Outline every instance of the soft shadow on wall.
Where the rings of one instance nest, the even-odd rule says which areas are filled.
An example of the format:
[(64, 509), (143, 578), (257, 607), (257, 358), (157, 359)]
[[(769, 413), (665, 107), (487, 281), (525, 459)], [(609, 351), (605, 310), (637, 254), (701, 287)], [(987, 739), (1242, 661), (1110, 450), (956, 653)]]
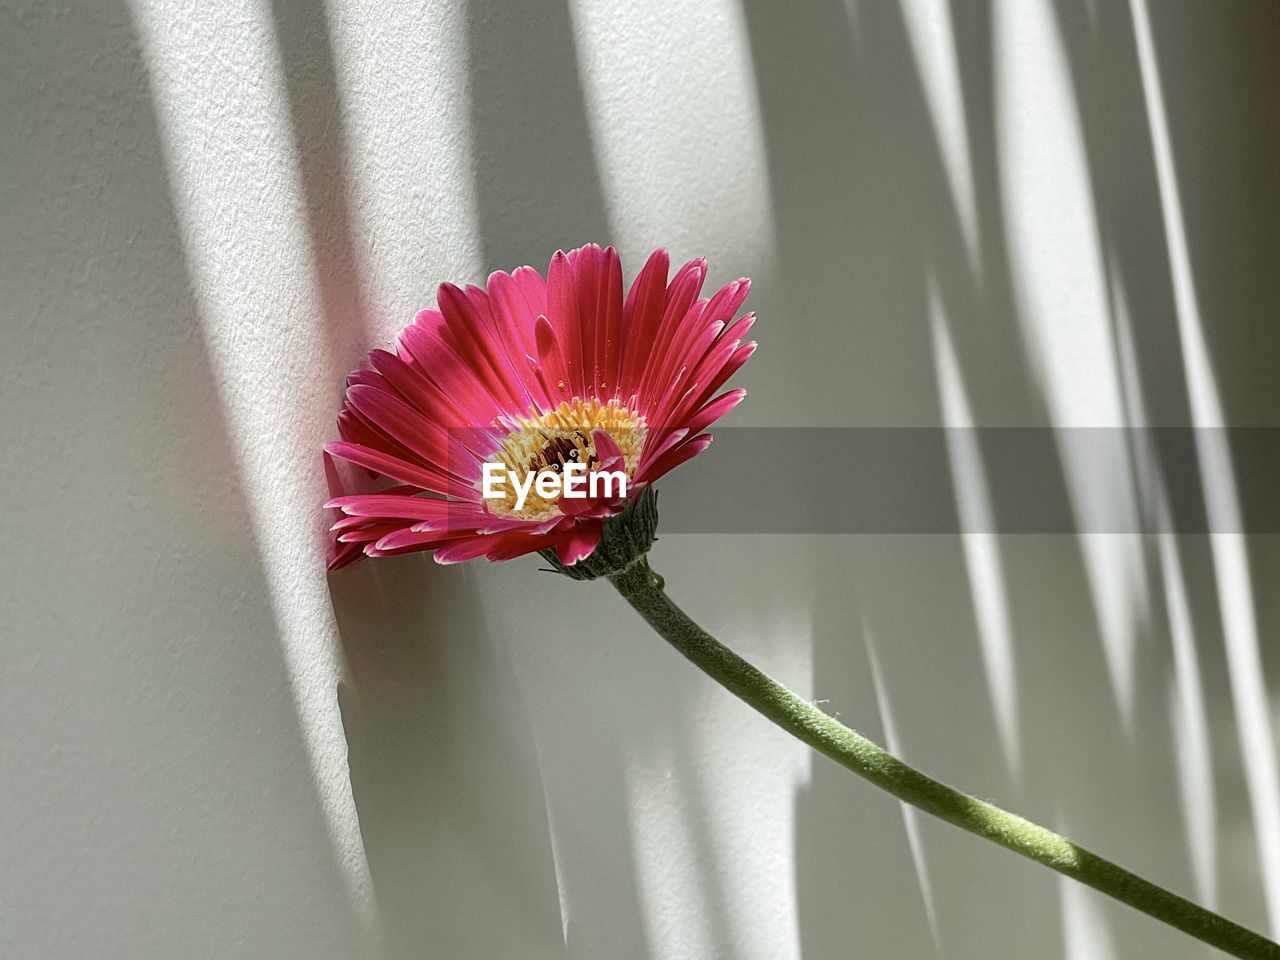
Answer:
[[(395, 956), (419, 957), (425, 944), (444, 955), (550, 957), (592, 955), (593, 946), (564, 928), (535, 734), (509, 661), (508, 638), (490, 636), (469, 568), (441, 568), (422, 556), (364, 564), (330, 575), (330, 587), (351, 679), (339, 698), (348, 740), (353, 790), (387, 941)], [(483, 262), (491, 269), (543, 265), (550, 251), (592, 240), (609, 243), (608, 220), (586, 118), (568, 10), (561, 1), (540, 5), (537, 12), (487, 0), (465, 4), (474, 174)], [(599, 869), (575, 906), (587, 916), (611, 916), (611, 943), (625, 955), (643, 955), (646, 946), (634, 886), (622, 768), (596, 765), (592, 801), (614, 848), (598, 854)], [(341, 227), (347, 218), (323, 214), (323, 200), (313, 219)], [(316, 166), (341, 172), (320, 150)], [(317, 30), (324, 18), (296, 13)], [(310, 130), (323, 121), (314, 118), (297, 126)], [(618, 749), (600, 752), (620, 763)], [(306, 75), (300, 62), (285, 72)], [(293, 18), (278, 17), (282, 31)], [(276, 9), (298, 5), (281, 0)]]
[(0, 463), (6, 494), (24, 507), (8, 514), (3, 565), (6, 666), (0, 677), (5, 764), (23, 772), (5, 784), (2, 952), (9, 956), (134, 958), (215, 955), (294, 957), (358, 956), (363, 940), (330, 841), (294, 710), (269, 597), (186, 262), (147, 70), (126, 3), (107, 0), (89, 5), (27, 4), (1, 14), (0, 42), (6, 158), (0, 196), (5, 251), (0, 260), (8, 314), (0, 332), (6, 377), (6, 449), (18, 451)]
[(331, 575), (330, 585), (351, 680), (338, 693), (348, 744), (351, 780), (387, 947), (392, 957), (471, 956), (554, 958), (565, 956), (556, 879), (535, 745), (502, 637), (492, 637), (479, 606), (470, 570), (439, 566), (423, 555), (360, 564)]
[[(993, 96), (992, 5), (954, 2), (949, 6), (967, 126), (980, 254), (974, 271), (900, 7), (881, 3), (788, 7), (747, 1), (744, 5), (761, 101), (780, 250), (781, 290), (759, 292), (758, 307), (778, 327), (795, 323), (794, 335), (779, 337), (795, 366), (821, 370), (834, 355), (847, 361), (848, 378), (811, 382), (812, 408), (833, 423), (944, 423), (929, 326), (932, 282), (978, 423), (1050, 423), (1050, 415), (1025, 348), (1004, 224), (997, 105)], [(1227, 838), (1214, 871), (1222, 874), (1223, 908), (1261, 927), (1263, 920), (1239, 750), (1230, 704), (1216, 601), (1203, 538), (1187, 544), (1186, 582), (1163, 583), (1158, 551), (1142, 545), (1136, 551), (1150, 593), (1126, 628), (1134, 638), (1136, 724), (1128, 730), (1112, 691), (1086, 558), (1076, 537), (1036, 541), (1006, 537), (998, 541), (1003, 619), (1011, 628), (1024, 764), (1019, 776), (993, 749), (997, 723), (979, 664), (984, 641), (974, 598), (978, 571), (954, 539), (860, 538), (832, 548), (834, 572), (814, 589), (814, 691), (849, 721), (873, 729), (863, 643), (849, 625), (860, 622), (877, 652), (902, 746), (923, 768), (1062, 828), (1179, 889), (1193, 892), (1187, 853), (1178, 844), (1188, 831), (1178, 792), (1170, 687), (1174, 666), (1165, 593), (1177, 590), (1192, 602), (1211, 727), (1217, 791), (1225, 800), (1221, 822), (1190, 825)], [(883, 951), (896, 931), (876, 917), (923, 924), (933, 914), (948, 957), (987, 955), (992, 936), (986, 904), (1000, 902), (1000, 942), (1027, 953), (1043, 949), (1043, 930), (1058, 927), (1068, 950), (1081, 949), (1081, 919), (1118, 955), (1137, 955), (1158, 945), (1170, 955), (1195, 955), (1196, 948), (1134, 914), (1062, 893), (1066, 913), (1059, 927), (1052, 879), (925, 820), (918, 912), (904, 899), (868, 918), (845, 901), (876, 902), (865, 871), (865, 828), (851, 812), (868, 807), (865, 789), (821, 762), (798, 802), (797, 881), (806, 956), (837, 956), (852, 944)], [(1088, 159), (1101, 247), (1119, 282), (1126, 282), (1146, 409), (1156, 421), (1186, 423), (1188, 414), (1148, 123), (1137, 71), (1132, 22), (1125, 6), (1062, 3), (1052, 7), (1063, 38)], [(1208, 334), (1220, 370), (1244, 362), (1243, 381), (1259, 383), (1263, 364), (1238, 346), (1270, 342), (1265, 307), (1276, 281), (1246, 258), (1244, 285), (1255, 292), (1242, 314), (1226, 296), (1204, 298), (1220, 321)], [(1201, 59), (1234, 68), (1246, 97), (1266, 88), (1256, 33), (1275, 37), (1264, 22), (1224, 23), (1213, 13), (1183, 3), (1158, 7), (1159, 26), (1212, 19), (1214, 35), (1239, 38)], [(1275, 152), (1274, 124), (1259, 142), (1243, 126), (1221, 129), (1250, 169)], [(1192, 231), (1198, 263), (1218, 260), (1214, 230)], [(764, 392), (784, 389), (787, 367), (761, 362)], [(1277, 403), (1227, 404), (1234, 422), (1249, 422)], [(1266, 240), (1268, 216), (1242, 211), (1248, 236)], [(1214, 168), (1201, 145), (1222, 139), (1203, 134), (1193, 150), (1203, 170)], [(1256, 567), (1260, 596), (1269, 565)], [(850, 884), (833, 893), (833, 874)]]
[[(329, 575), (330, 592), (349, 677), (337, 693), (346, 735), (351, 784), (375, 896), (382, 948), (392, 957), (417, 958), (425, 955), (562, 957), (564, 949), (554, 863), (535, 751), (502, 643), (491, 639), (468, 570), (439, 568), (421, 555), (360, 565)], [(353, 220), (342, 101), (324, 4), (316, 0), (276, 0), (273, 7), (330, 349), (344, 370), (354, 365), (371, 345)]]
[(366, 300), (366, 280), (362, 273), (354, 213), (349, 158), (350, 141), (335, 60), (335, 52), (324, 0), (272, 0), (271, 9), (288, 107), (293, 144), (311, 244), (311, 253), (326, 345), (326, 380), (337, 385), (371, 345), (374, 332)]
[[(1002, 245), (979, 232), (986, 276), (975, 279), (900, 9), (894, 4), (858, 4), (856, 20), (839, 4), (784, 7), (762, 2), (744, 3), (768, 152), (780, 264), (779, 290), (760, 292), (760, 307), (795, 355), (777, 369), (830, 369), (832, 356), (847, 363), (848, 377), (815, 383), (814, 415), (834, 425), (942, 422), (929, 325), (928, 275), (952, 306), (952, 339), (968, 370), (978, 367), (974, 392), (996, 407), (1044, 408), (1027, 374)], [(1012, 780), (995, 749), (997, 730), (981, 672), (960, 545), (953, 538), (886, 538), (817, 541), (831, 559), (811, 589), (814, 695), (854, 726), (882, 736), (866, 645), (877, 644), (902, 746), (924, 768), (990, 795), (1011, 799)], [(950, 957), (990, 948), (990, 921), (980, 904), (994, 893), (1002, 904), (1000, 941), (1012, 954), (1043, 949), (1043, 928), (1056, 922), (1049, 880), (1015, 885), (980, 848), (943, 846), (928, 832), (918, 876), (897, 807), (831, 764), (815, 759), (811, 783), (797, 795), (796, 864), (801, 937), (805, 957), (837, 957), (851, 951), (879, 954), (902, 947), (908, 956), (932, 956), (931, 918)], [(980, 230), (1000, 232), (998, 185), (978, 166)], [(980, 879), (953, 876), (952, 855), (961, 866), (981, 863)], [(948, 754), (930, 766), (930, 744)], [(947, 737), (936, 736), (938, 718), (946, 718)], [(995, 148), (976, 137), (975, 152)]]
[[(1128, 402), (1134, 422), (1186, 423), (1194, 408), (1183, 366), (1205, 362), (1226, 424), (1275, 427), (1280, 416), (1280, 390), (1272, 373), (1280, 348), (1274, 305), (1280, 292), (1275, 235), (1280, 200), (1255, 188), (1280, 161), (1280, 112), (1265, 92), (1280, 84), (1280, 68), (1271, 52), (1280, 33), (1280, 9), (1271, 4), (1144, 3), (1101, 9), (1097, 25), (1069, 0), (1056, 0), (1055, 9), (1078, 100), (1100, 231), (1100, 246), (1109, 258), (1110, 281), (1126, 309), (1117, 311), (1116, 340), (1132, 349), (1138, 382)], [(1208, 769), (1182, 776), (1208, 781), (1203, 790), (1217, 806), (1215, 822), (1186, 825), (1213, 835), (1218, 855), (1207, 885), (1217, 888), (1221, 905), (1265, 930), (1263, 904), (1280, 891), (1266, 891), (1259, 858), (1265, 817), (1273, 824), (1280, 813), (1248, 798), (1261, 770), (1273, 776), (1278, 758), (1247, 751), (1242, 745), (1257, 733), (1240, 723), (1238, 642), (1224, 632), (1224, 623), (1236, 617), (1219, 556), (1201, 536), (1148, 546), (1147, 559), (1157, 611), (1155, 629), (1163, 650), (1177, 621), (1179, 594), (1188, 594), (1195, 662), (1199, 664), (1205, 727), (1213, 750)], [(1258, 690), (1280, 693), (1276, 610), (1266, 601), (1275, 572), (1274, 536), (1252, 535), (1243, 546), (1252, 554), (1252, 615), (1257, 618), (1257, 634), (1246, 639), (1264, 668)], [(1152, 125), (1162, 118), (1169, 126), (1180, 217), (1190, 276), (1171, 258), (1153, 152)], [(1146, 39), (1129, 9), (1142, 6), (1149, 21), (1166, 117), (1151, 117), (1134, 49)], [(1198, 343), (1179, 338), (1178, 317), (1188, 306), (1173, 295), (1181, 283), (1190, 289), (1207, 354), (1200, 359)], [(1160, 573), (1161, 556), (1180, 557), (1184, 575), (1169, 577)], [(1184, 762), (1188, 744), (1174, 742), (1175, 757)], [(1175, 725), (1186, 722), (1169, 703)], [(1158, 663), (1165, 676), (1179, 669)]]
[(511, 269), (529, 263), (542, 269), (555, 248), (569, 249), (591, 241), (605, 246), (613, 240), (585, 103), (569, 8), (565, 0), (545, 0), (534, 7), (505, 3), (500, 0), (468, 0), (464, 3), (470, 88), (470, 131), (481, 244), (486, 270)]
[[(943, 416), (928, 318), (932, 278), (978, 422), (1049, 422), (1040, 384), (1028, 365), (1006, 240), (994, 98), (990, 4), (950, 4), (970, 141), (981, 270), (973, 270), (901, 11), (890, 3), (811, 7), (745, 6), (769, 154), (781, 275), (779, 291), (758, 291), (757, 308), (770, 319), (778, 361), (763, 355), (752, 373), (753, 400), (786, 409), (796, 370), (831, 370), (833, 356), (846, 362), (845, 377), (809, 378), (815, 423), (938, 423)], [(1130, 624), (1138, 651), (1135, 728), (1127, 730), (1111, 689), (1085, 561), (1074, 537), (1046, 545), (1000, 542), (1007, 621), (1012, 625), (1025, 766), (1016, 776), (994, 748), (997, 719), (980, 665), (983, 638), (973, 607), (975, 573), (959, 543), (862, 540), (833, 551), (841, 558), (814, 587), (814, 675), (845, 719), (874, 731), (866, 648), (875, 649), (901, 744), (925, 768), (1021, 807), (1185, 890), (1190, 882), (1185, 854), (1164, 841), (1183, 832), (1165, 700), (1171, 660), (1157, 558), (1142, 555), (1153, 608)], [(451, 817), (470, 794), (436, 778), (442, 765), (462, 783), (484, 784), (488, 768), (451, 753), (464, 730), (432, 745), (422, 724), (447, 719), (439, 704), (493, 689), (510, 705), (519, 701), (502, 642), (489, 639), (468, 579), (403, 559), (394, 574), (361, 570), (332, 588), (354, 681), (342, 699), (361, 823), (393, 936), (407, 952), (431, 929), (459, 938), (472, 922), (462, 885), (444, 889), (431, 863), (435, 816)], [(805, 956), (841, 956), (853, 945), (882, 951), (901, 922), (916, 922), (920, 955), (932, 950), (925, 928), (931, 910), (949, 957), (987, 955), (993, 938), (984, 903), (1003, 903), (1000, 943), (1034, 954), (1059, 922), (1052, 877), (925, 821), (916, 876), (899, 814), (845, 774), (817, 760), (813, 782), (798, 801), (797, 882)], [(542, 262), (550, 246), (609, 240), (609, 221), (586, 118), (568, 11), (558, 3), (528, 19), (495, 2), (475, 0), (467, 10), (473, 150), (484, 259), (492, 268)], [(1077, 86), (1079, 105), (1104, 246), (1128, 279), (1143, 288), (1131, 293), (1143, 388), (1161, 391), (1155, 406), (1177, 418), (1187, 405), (1169, 316), (1168, 267), (1159, 262), (1162, 230), (1143, 107), (1134, 90), (1132, 28), (1121, 5), (1102, 7), (1101, 51), (1079, 26), (1079, 9), (1065, 0), (1056, 7)], [(606, 882), (568, 886), (584, 916), (610, 916), (617, 955), (643, 955), (647, 938), (635, 889), (624, 768), (607, 762), (593, 773), (593, 812), (614, 845), (597, 851)], [(1194, 560), (1188, 565), (1214, 730), (1217, 788), (1226, 797), (1241, 796), (1238, 761), (1206, 570)], [(524, 899), (540, 950), (556, 951), (554, 884), (545, 815), (518, 814), (518, 866), (503, 894)], [(1150, 923), (1104, 906), (1098, 926), (1120, 956), (1166, 942)], [(508, 707), (482, 733), (489, 755), (528, 756), (525, 707)], [(557, 788), (525, 765), (510, 800), (484, 815), (496, 823)], [(592, 756), (615, 757), (636, 745), (602, 730), (584, 742)], [(1145, 815), (1136, 824), (1097, 806), (1096, 783), (1129, 784), (1106, 798)], [(1242, 918), (1260, 907), (1245, 881), (1224, 887)], [(1060, 748), (1064, 729), (1078, 732), (1077, 749), (1049, 764), (1041, 751)], [(386, 676), (364, 647), (395, 637), (379, 655), (398, 667)], [(422, 802), (411, 816), (394, 802), (395, 783)], [(420, 913), (417, 890), (441, 896), (440, 908)], [(688, 722), (676, 716), (668, 735), (687, 738)], [(430, 697), (395, 677), (421, 677)], [(443, 625), (414, 642), (423, 622)], [(940, 716), (955, 737), (937, 737)], [(1113, 204), (1127, 212), (1114, 227)]]
[[(563, 715), (542, 705), (534, 718), (547, 777), (548, 802), (566, 823), (559, 845), (561, 895), (567, 910), (566, 944), (571, 957), (653, 956), (652, 927), (671, 891), (643, 894), (635, 844), (652, 848), (660, 841), (635, 823), (631, 807), (636, 769), (669, 768), (673, 780), (669, 819), (678, 822), (700, 893), (698, 925), (707, 929), (714, 945), (730, 945), (735, 938), (723, 873), (708, 821), (718, 800), (703, 795), (696, 769), (696, 678), (681, 671), (673, 684), (666, 659), (625, 643), (633, 630), (617, 629), (611, 682), (589, 632), (553, 628), (536, 638), (543, 661), (558, 664), (565, 699), (600, 718), (595, 723), (565, 723)], [(527, 263), (542, 269), (552, 251), (591, 242), (607, 245), (615, 240), (587, 110), (569, 3), (555, 0), (524, 8), (496, 0), (470, 0), (467, 4), (468, 54), (471, 79), (471, 137), (481, 244), (488, 269), (507, 269)], [(615, 622), (617, 601), (604, 586), (565, 583), (549, 584), (535, 602), (571, 623), (599, 604), (601, 622)], [(629, 278), (639, 269), (639, 261), (623, 264)], [(527, 578), (534, 565), (529, 561), (517, 575)], [(548, 600), (563, 594), (570, 608)], [(606, 595), (578, 599), (584, 591)]]
[[(513, 948), (546, 956), (650, 956), (648, 904), (642, 902), (634, 853), (629, 766), (667, 764), (681, 773), (676, 816), (691, 847), (714, 943), (729, 943), (733, 936), (707, 819), (709, 802), (696, 789), (687, 689), (696, 681), (683, 669), (673, 686), (662, 650), (620, 643), (613, 682), (604, 680), (591, 633), (567, 628), (598, 605), (600, 622), (613, 622), (618, 601), (599, 586), (534, 581), (504, 595), (518, 598), (533, 593), (559, 622), (514, 635), (490, 636), (470, 577), (484, 577), (487, 605), (502, 604), (504, 570), (441, 568), (417, 557), (340, 571), (329, 582), (351, 671), (351, 687), (340, 696), (348, 736), (353, 789), (387, 937), (397, 955), (411, 956), (433, 935), (474, 955), (510, 955)], [(475, 0), (466, 7), (472, 146), (482, 257), (489, 268), (544, 263), (552, 249), (612, 239), (584, 102), (569, 12), (565, 3), (541, 4), (536, 12), (488, 0)], [(521, 706), (508, 646), (517, 642), (538, 648), (538, 666), (523, 664), (522, 677), (555, 665), (533, 711)], [(466, 868), (467, 842), (485, 850), (484, 836), (452, 833), (464, 812), (471, 832), (478, 817), (507, 848)], [(553, 864), (546, 803), (564, 824)], [(567, 721), (560, 700), (591, 710), (594, 722)], [(528, 581), (538, 562), (517, 560), (513, 574)], [(456, 729), (448, 721), (466, 711), (476, 726)], [(479, 923), (492, 944), (467, 941)], [(476, 807), (477, 790), (493, 794)], [(567, 591), (566, 607), (551, 599)]]

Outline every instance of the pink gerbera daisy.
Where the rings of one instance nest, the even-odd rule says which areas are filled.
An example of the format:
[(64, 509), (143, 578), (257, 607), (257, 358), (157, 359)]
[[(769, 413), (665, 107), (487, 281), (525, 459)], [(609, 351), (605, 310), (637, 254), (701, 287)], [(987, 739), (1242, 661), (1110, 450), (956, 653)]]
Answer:
[[(614, 249), (591, 245), (553, 256), (545, 278), (530, 266), (490, 275), (486, 289), (440, 285), (437, 310), (424, 310), (399, 334), (394, 352), (373, 350), (369, 366), (351, 374), (338, 424), (341, 440), (327, 445), (325, 451), (394, 482), (387, 490), (336, 497), (327, 505), (343, 512), (329, 566), (338, 568), (359, 558), (430, 550), (445, 564), (481, 556), (495, 562), (542, 550), (569, 567), (589, 556), (599, 543), (606, 520), (622, 512), (658, 478), (705, 449), (712, 439), (704, 430), (744, 399), (743, 389), (716, 393), (755, 351), (755, 342), (742, 342), (755, 316), (734, 317), (748, 294), (749, 280), (735, 280), (707, 299), (698, 297), (708, 269), (704, 259), (688, 262), (668, 283), (669, 257), (663, 249), (652, 254), (624, 298), (621, 265)], [(531, 495), (517, 507), (514, 497), (487, 499), (482, 495), (483, 464), (500, 463), (511, 475), (560, 468), (570, 460), (627, 473), (627, 498), (583, 499)]]

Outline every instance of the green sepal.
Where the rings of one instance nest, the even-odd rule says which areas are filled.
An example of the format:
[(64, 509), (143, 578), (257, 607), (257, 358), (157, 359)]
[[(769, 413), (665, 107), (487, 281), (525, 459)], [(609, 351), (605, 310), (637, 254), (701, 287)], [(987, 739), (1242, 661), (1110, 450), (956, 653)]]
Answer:
[(657, 492), (652, 486), (646, 486), (620, 513), (604, 521), (600, 542), (592, 553), (572, 566), (561, 563), (554, 548), (538, 551), (555, 571), (576, 580), (592, 580), (620, 574), (647, 555), (655, 539), (658, 521)]

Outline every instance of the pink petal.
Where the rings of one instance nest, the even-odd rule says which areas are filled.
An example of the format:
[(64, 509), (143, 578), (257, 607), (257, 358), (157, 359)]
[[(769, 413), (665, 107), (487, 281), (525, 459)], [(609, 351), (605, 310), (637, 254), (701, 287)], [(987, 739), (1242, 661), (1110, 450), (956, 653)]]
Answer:
[(491, 545), (485, 555), (486, 559), (492, 562), (505, 561), (553, 546), (556, 541), (556, 537), (550, 536), (533, 537), (524, 536), (507, 540), (503, 540)]
[(652, 254), (631, 287), (623, 308), (623, 323), (626, 331), (618, 388), (623, 399), (638, 392), (645, 362), (649, 355), (649, 348), (665, 310), (669, 257), (665, 249), (658, 249)]
[(615, 249), (611, 246), (605, 249), (605, 274), (603, 282), (603, 299), (597, 339), (597, 354), (601, 370), (600, 381), (595, 384), (602, 400), (619, 395), (623, 345), (623, 285), (621, 264)]
[[(583, 365), (584, 334), (575, 284), (573, 265), (562, 251), (558, 251), (553, 257), (549, 266), (547, 283), (549, 312), (548, 317), (556, 332), (566, 371), (567, 392), (569, 396), (586, 397)], [(543, 342), (540, 335), (539, 346)]]
[(547, 288), (546, 283), (542, 275), (532, 267), (525, 266), (513, 271), (513, 277), (517, 282), (534, 316), (545, 315), (548, 311)]
[(567, 366), (555, 332), (547, 317), (539, 317), (535, 324), (535, 332), (538, 350), (538, 358), (543, 375), (546, 389), (551, 398), (557, 403), (562, 399), (567, 399), (573, 395)]
[(623, 462), (623, 455), (617, 444), (609, 433), (602, 429), (595, 429), (592, 434), (595, 450), (599, 464), (596, 469), (603, 470), (613, 469), (615, 465)]
[(379, 540), (384, 537), (408, 529), (400, 523), (393, 521), (378, 521), (376, 522), (367, 522), (361, 526), (345, 530), (337, 537), (340, 543), (366, 543)]
[(736, 388), (721, 395), (704, 406), (688, 420), (685, 428), (688, 432), (696, 434), (721, 418), (738, 405), (748, 395), (744, 388)]
[(438, 472), (409, 463), (376, 449), (345, 441), (326, 443), (324, 450), (333, 455), (398, 481), (412, 485), (421, 489), (447, 495), (454, 495), (464, 499), (479, 499), (479, 493), (475, 488), (462, 488)]
[(400, 344), (410, 365), (421, 375), (437, 386), (457, 412), (461, 423), (476, 426), (487, 424), (496, 414), (510, 410), (511, 404), (495, 397), (489, 385), (473, 371), (457, 349), (440, 336), (433, 336), (416, 326), (410, 326), (401, 332)]
[(369, 386), (358, 386), (348, 389), (348, 403), (416, 455), (426, 465), (462, 483), (473, 483), (479, 480), (481, 472), (478, 460), (470, 456), (456, 456), (452, 454), (450, 432), (424, 417), (405, 402), (390, 394)]
[(333, 499), (324, 506), (340, 509), (350, 517), (373, 517), (428, 520), (443, 516), (457, 502), (440, 499), (431, 499), (414, 496), (375, 494), (341, 496)]
[[(541, 548), (537, 545), (539, 539), (525, 534), (500, 533), (489, 535), (482, 535), (461, 539), (435, 551), (435, 562), (442, 564), (453, 564), (499, 552), (507, 556), (517, 556)], [(544, 543), (551, 538), (543, 538)]]
[(567, 517), (576, 517), (588, 515), (596, 505), (589, 497), (572, 497), (562, 496), (557, 502), (557, 507), (561, 514)]
[(366, 555), (360, 544), (335, 543), (334, 547), (326, 553), (326, 568), (331, 571), (341, 569), (361, 559)]
[(706, 276), (707, 264), (705, 260), (697, 259), (688, 263), (677, 272), (668, 289), (666, 307), (656, 332), (650, 342), (641, 346), (647, 349), (644, 372), (640, 379), (639, 394), (644, 397), (649, 383), (663, 373), (663, 364), (672, 338), (694, 306), (699, 291)]
[(529, 360), (537, 353), (534, 324), (539, 315), (529, 303), (520, 284), (513, 276), (500, 272), (490, 274), (488, 284), (490, 300), (498, 332), (515, 374), (520, 380), (532, 406), (545, 407), (549, 399)]
[(571, 566), (590, 555), (598, 544), (601, 533), (600, 523), (581, 523), (575, 525), (558, 540), (556, 547), (558, 559), (567, 566)]
[(680, 443), (689, 435), (689, 431), (686, 427), (671, 431), (654, 446), (647, 441), (636, 471), (637, 476), (642, 475), (650, 464)]
[(643, 476), (637, 476), (636, 483), (651, 484), (659, 478), (700, 453), (712, 442), (711, 434), (702, 434), (677, 446), (654, 462), (645, 472)]
[(495, 325), (487, 294), (475, 287), (468, 287), (465, 292), (446, 282), (439, 287), (438, 299), (449, 330), (457, 347), (457, 352), (477, 379), (485, 385), (488, 393), (507, 407), (523, 408), (529, 401), (516, 374), (501, 341), (496, 335)]

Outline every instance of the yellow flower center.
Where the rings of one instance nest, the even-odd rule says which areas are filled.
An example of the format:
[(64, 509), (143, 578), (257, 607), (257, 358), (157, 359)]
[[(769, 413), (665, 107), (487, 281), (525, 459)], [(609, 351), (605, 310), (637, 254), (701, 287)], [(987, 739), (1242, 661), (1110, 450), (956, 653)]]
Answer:
[(513, 430), (489, 458), (490, 462), (501, 463), (510, 476), (502, 486), (503, 496), (485, 500), (486, 508), (493, 514), (537, 521), (558, 516), (559, 493), (552, 500), (540, 496), (532, 484), (521, 508), (516, 510), (517, 496), (512, 479), (523, 486), (527, 475), (547, 470), (560, 473), (567, 462), (584, 463), (589, 471), (597, 469), (600, 463), (593, 437), (594, 430), (603, 430), (614, 440), (623, 456), (623, 467), (629, 480), (635, 475), (646, 434), (645, 419), (613, 399), (604, 404), (593, 398), (585, 401), (575, 397), (549, 412), (514, 418), (506, 423)]

